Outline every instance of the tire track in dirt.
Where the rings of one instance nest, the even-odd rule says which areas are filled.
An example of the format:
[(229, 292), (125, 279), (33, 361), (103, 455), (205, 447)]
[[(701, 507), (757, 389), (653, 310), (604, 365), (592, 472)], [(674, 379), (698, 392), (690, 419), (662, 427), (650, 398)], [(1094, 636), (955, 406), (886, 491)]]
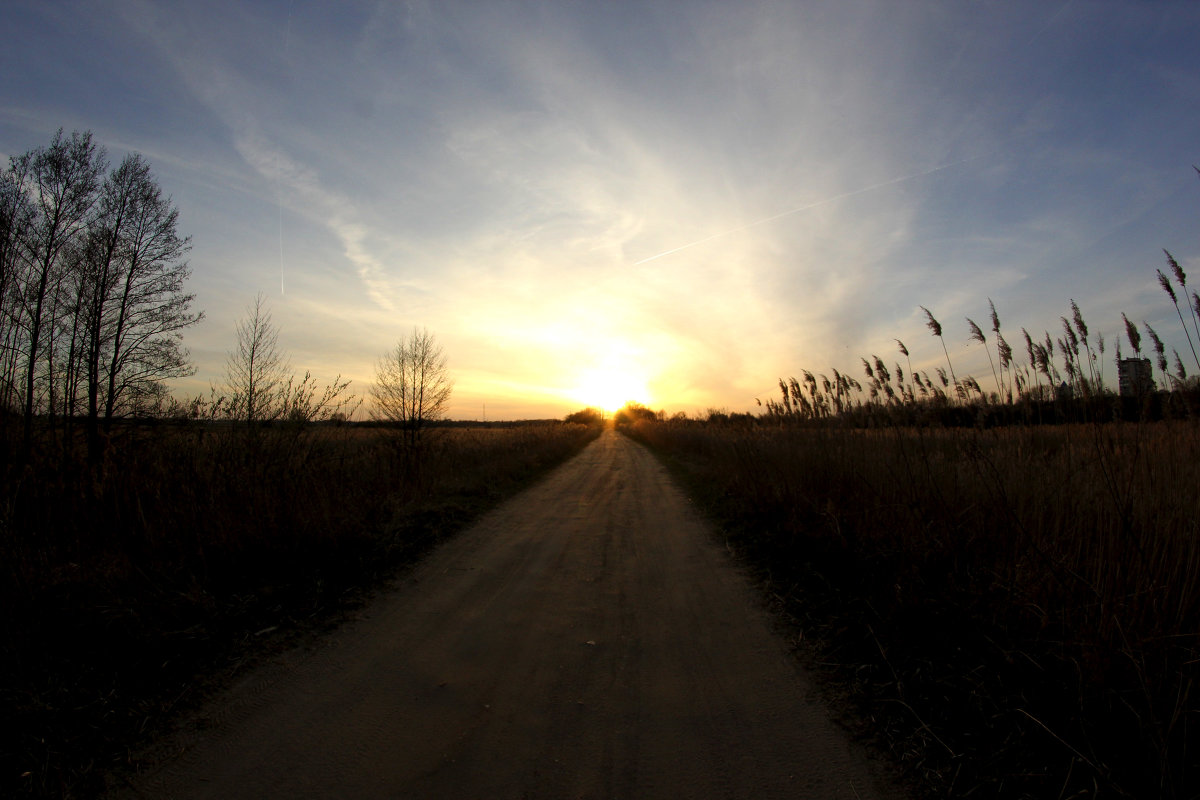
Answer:
[(111, 796), (168, 798), (355, 797), (362, 798), (632, 798), (893, 798), (901, 796), (830, 718), (770, 626), (752, 593), (668, 475), (644, 448), (609, 430), (584, 452), (441, 547), (353, 621), (311, 650), (285, 654), (215, 699), (178, 735), (154, 748), (163, 757)]

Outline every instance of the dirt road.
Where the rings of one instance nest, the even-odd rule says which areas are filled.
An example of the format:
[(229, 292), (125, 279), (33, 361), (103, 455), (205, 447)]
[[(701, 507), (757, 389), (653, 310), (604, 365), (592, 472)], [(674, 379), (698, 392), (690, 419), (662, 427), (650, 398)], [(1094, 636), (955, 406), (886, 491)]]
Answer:
[(877, 776), (878, 771), (832, 722), (775, 635), (747, 585), (664, 470), (644, 448), (610, 431), (540, 483), (497, 509), (439, 550), (319, 648), (291, 654), (253, 674), (209, 705), (165, 750), (176, 754), (115, 796), (199, 798), (807, 798), (898, 797)]

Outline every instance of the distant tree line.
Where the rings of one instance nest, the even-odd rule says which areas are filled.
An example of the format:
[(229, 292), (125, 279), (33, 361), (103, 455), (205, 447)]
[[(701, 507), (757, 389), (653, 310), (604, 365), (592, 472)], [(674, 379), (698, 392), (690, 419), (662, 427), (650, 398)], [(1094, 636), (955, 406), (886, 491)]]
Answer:
[(91, 132), (64, 134), (60, 128), (50, 144), (11, 158), (0, 176), (0, 412), (21, 418), (21, 451), (28, 456), (35, 417), (46, 415), (52, 430), (59, 419), (66, 428), (83, 418), (91, 459), (99, 454), (100, 430), (115, 418), (139, 413), (160, 403), (167, 395), (165, 381), (194, 373), (181, 333), (204, 316), (190, 309), (195, 296), (187, 291), (189, 239), (178, 233), (178, 210), (160, 188), (143, 156), (131, 153), (110, 169), (105, 150), (94, 142)]

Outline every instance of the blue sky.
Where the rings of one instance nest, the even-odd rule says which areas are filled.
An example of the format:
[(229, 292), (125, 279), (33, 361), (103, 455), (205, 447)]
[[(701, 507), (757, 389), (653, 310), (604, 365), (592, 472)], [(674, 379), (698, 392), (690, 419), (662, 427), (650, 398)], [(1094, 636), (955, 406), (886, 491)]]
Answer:
[(376, 359), (416, 324), (431, 329), (444, 346), (457, 385), (450, 414), (466, 419), (559, 416), (587, 404), (634, 399), (668, 410), (753, 409), (781, 376), (836, 368), (857, 374), (860, 355), (898, 360), (894, 339), (904, 339), (920, 369), (943, 363), (918, 306), (928, 306), (943, 323), (957, 370), (991, 380), (983, 349), (967, 340), (966, 315), (985, 324), (992, 297), (1010, 342), (1059, 327), (1072, 297), (1111, 343), (1121, 328), (1120, 312), (1148, 321), (1190, 362), (1186, 341), (1154, 274), (1167, 247), (1200, 280), (1200, 65), (1200, 2), (830, 0), (826, 2), (344, 2), (178, 3), (113, 0), (74, 3), (8, 1), (0, 15), (7, 45), (0, 53), (0, 155), (48, 144), (56, 129), (91, 129), (115, 161), (128, 150), (142, 153), (180, 210), (180, 231), (191, 236), (192, 289), (208, 318), (185, 337), (199, 371), (177, 391), (195, 395), (220, 379), (236, 320), (259, 291), (266, 295), (294, 367), (328, 379), (341, 372), (365, 396)]

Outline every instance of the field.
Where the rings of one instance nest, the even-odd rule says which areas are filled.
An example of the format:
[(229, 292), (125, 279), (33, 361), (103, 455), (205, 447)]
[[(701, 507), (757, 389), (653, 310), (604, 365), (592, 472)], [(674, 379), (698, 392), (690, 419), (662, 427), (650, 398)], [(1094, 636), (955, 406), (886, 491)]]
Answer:
[[(124, 758), (129, 746), (160, 728), (171, 711), (199, 700), (205, 674), (233, 675), (254, 653), (295, 632), (333, 621), (377, 584), (436, 542), (578, 450), (598, 434), (598, 427), (554, 422), (429, 429), (416, 446), (385, 428), (350, 425), (244, 425), (229, 423), (160, 421), (116, 426), (106, 443), (104, 464), (89, 467), (82, 442), (49, 438), (28, 465), (4, 458), (0, 537), (0, 705), (8, 710), (0, 735), (0, 796), (92, 796), (101, 771)], [(6, 453), (15, 452), (15, 425), (4, 426)]]
[(1200, 547), (1195, 490), (1200, 484), (1200, 429), (1193, 420), (960, 427), (898, 424), (865, 428), (758, 418), (662, 421), (645, 414), (626, 429), (661, 454), (689, 484), (791, 618), (808, 658), (859, 704), (862, 730), (892, 752), (908, 773), (931, 797), (1196, 797), (1200, 764), (1195, 683), (1200, 666)]
[[(1193, 726), (1200, 707), (1194, 689), (1200, 657), (1200, 564), (1195, 489), (1200, 483), (1200, 428), (1186, 412), (1155, 421), (1114, 408), (1105, 421), (1050, 424), (972, 417), (803, 420), (740, 415), (666, 421), (650, 413), (619, 417), (624, 431), (650, 446), (686, 481), (792, 623), (801, 652), (855, 708), (848, 721), (892, 754), (926, 795), (942, 797), (1194, 797), (1200, 758)], [(207, 675), (233, 677), (259, 653), (336, 619), (398, 568), (595, 437), (596, 425), (545, 423), (435, 428), (415, 447), (380, 427), (158, 421), (114, 427), (101, 465), (88, 465), (83, 444), (61, 436), (24, 467), (6, 466), (0, 533), (3, 604), (0, 702), (13, 713), (0, 736), (4, 795), (89, 796), (103, 770), (124, 759), (134, 743), (161, 730), (171, 712), (200, 700)]]

